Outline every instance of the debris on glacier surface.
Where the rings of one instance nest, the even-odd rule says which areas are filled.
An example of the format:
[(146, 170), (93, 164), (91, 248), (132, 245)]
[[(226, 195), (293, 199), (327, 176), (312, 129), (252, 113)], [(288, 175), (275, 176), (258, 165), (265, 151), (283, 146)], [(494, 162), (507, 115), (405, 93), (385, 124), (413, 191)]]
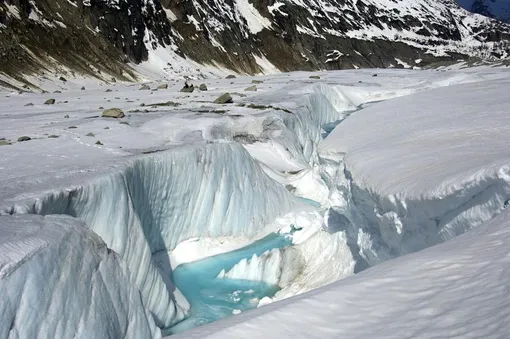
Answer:
[[(377, 79), (370, 70), (320, 72), (320, 81), (310, 82), (308, 72), (262, 76), (255, 93), (242, 91), (253, 82), (250, 77), (202, 80), (209, 90), (180, 94), (181, 82), (169, 82), (167, 91), (138, 91), (139, 86), (117, 83), (105, 86), (69, 81), (69, 89), (59, 88), (54, 106), (42, 105), (44, 94), (5, 92), (0, 101), (2, 132), (7, 144), (0, 147), (0, 224), (9, 229), (15, 219), (18, 224), (37, 225), (46, 220), (47, 233), (75, 242), (77, 250), (101, 253), (96, 261), (106, 263), (116, 298), (107, 299), (101, 290), (66, 306), (56, 293), (30, 302), (33, 309), (46, 309), (48, 303), (69, 315), (68, 328), (58, 327), (59, 318), (44, 312), (24, 324), (24, 331), (50, 337), (74, 333), (86, 338), (92, 329), (73, 321), (81, 309), (111, 310), (111, 317), (137, 326), (134, 336), (157, 337), (161, 334), (191, 327), (194, 312), (205, 305), (179, 289), (173, 273), (195, 266), (200, 274), (203, 263), (215, 263), (208, 281), (228, 287), (222, 291), (233, 298), (228, 303), (218, 295), (221, 312), (205, 322), (236, 314), (227, 320), (187, 331), (185, 337), (239, 337), (240, 333), (276, 337), (288, 335), (291, 327), (303, 334), (330, 337), (352, 334), (359, 337), (383, 334), (383, 319), (395, 333), (447, 336), (467, 329), (486, 337), (481, 324), (494, 325), (495, 333), (505, 333), (503, 305), (507, 300), (494, 276), (504, 263), (505, 236), (492, 243), (487, 224), (504, 232), (510, 191), (507, 100), (508, 72), (503, 68), (482, 67), (445, 71), (379, 70)], [(11, 264), (10, 276), (0, 275), (1, 291), (12, 283), (9, 277), (27, 274), (23, 268), (63, 260), (65, 246), (37, 233), (33, 240), (52, 244), (35, 256), (24, 256), (23, 265)], [(477, 274), (465, 293), (492, 286), (493, 304), (473, 295), (474, 302), (485, 305), (486, 321), (446, 305), (465, 303), (458, 287), (483, 264), (486, 278)], [(258, 247), (263, 238), (274, 232), (287, 241), (284, 246)], [(227, 90), (234, 98), (235, 105), (219, 106), (210, 103)], [(101, 119), (101, 112), (114, 106), (126, 113), (119, 119)], [(452, 316), (454, 327), (442, 326), (428, 309)], [(78, 282), (67, 276), (47, 281), (53, 292), (56, 285), (72, 286)], [(3, 326), (24, 314), (23, 305), (8, 304), (10, 317)], [(1, 254), (9, 263), (21, 262), (10, 254), (23, 252), (4, 248)], [(473, 252), (459, 255), (458, 265), (453, 264), (455, 253), (473, 250), (486, 255), (473, 259)], [(124, 326), (109, 328), (113, 336), (124, 336)], [(32, 292), (19, 288), (14, 296), (30, 298)], [(371, 326), (361, 325), (369, 309)], [(425, 264), (445, 262), (445, 270)], [(0, 238), (9, 240), (11, 230), (4, 230)], [(94, 319), (98, 329), (109, 319)], [(436, 289), (451, 281), (452, 290)], [(405, 293), (405, 286), (414, 286), (416, 293)], [(30, 137), (29, 141), (15, 142), (21, 135)], [(150, 81), (147, 85), (152, 89), (162, 84)], [(382, 312), (398, 305), (397, 313)], [(105, 244), (87, 240), (99, 236)], [(429, 290), (445, 298), (430, 298)], [(95, 272), (84, 271), (83, 275), (94, 277)], [(497, 252), (481, 251), (484, 245)], [(317, 291), (290, 299), (312, 289)], [(449, 240), (434, 249), (422, 250)], [(81, 264), (71, 257), (69, 263)]]

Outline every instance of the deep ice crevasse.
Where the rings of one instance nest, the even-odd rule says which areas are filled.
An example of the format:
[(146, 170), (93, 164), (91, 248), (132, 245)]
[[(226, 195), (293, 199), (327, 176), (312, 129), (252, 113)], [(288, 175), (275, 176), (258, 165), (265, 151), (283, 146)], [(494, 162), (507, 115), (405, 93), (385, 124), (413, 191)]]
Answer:
[(37, 200), (6, 209), (4, 213), (29, 214), (68, 214), (81, 220), (104, 240), (126, 263), (130, 272), (140, 289), (144, 303), (154, 316), (158, 326), (166, 328), (185, 317), (185, 310), (175, 302), (174, 287), (165, 283), (152, 260), (153, 253), (174, 248), (179, 242), (194, 237), (251, 236), (278, 216), (289, 211), (295, 203), (293, 196), (282, 186), (273, 182), (252, 159), (241, 145), (233, 144), (213, 144), (197, 147), (185, 147), (133, 160), (124, 170), (108, 175), (81, 187), (49, 194)]
[[(174, 301), (176, 292), (169, 282), (165, 283), (152, 260), (152, 254), (174, 248), (179, 241), (198, 236), (250, 236), (279, 216), (291, 210), (295, 203), (294, 198), (281, 186), (270, 179), (239, 144), (212, 144), (178, 149), (131, 160), (125, 169), (102, 177), (83, 186), (49, 194), (34, 201), (28, 201), (0, 210), (0, 214), (68, 214), (81, 220), (104, 240), (109, 247), (119, 253), (129, 272), (141, 292), (143, 304), (153, 316), (158, 326), (167, 327), (183, 318), (185, 310)], [(318, 84), (302, 106), (292, 114), (279, 113), (286, 131), (274, 140), (289, 147), (290, 151), (310, 164), (323, 166), (321, 174), (330, 191), (331, 208), (350, 219), (330, 218), (325, 221), (329, 231), (346, 234), (337, 240), (348, 244), (354, 260), (366, 260), (370, 265), (438, 243), (478, 225), (499, 213), (510, 195), (508, 174), (468, 182), (463, 190), (427, 200), (393, 196), (387, 197), (361, 187), (345, 167), (341, 155), (318, 154), (317, 146), (321, 138), (320, 125), (343, 118), (342, 110), (355, 108), (354, 101), (340, 89)], [(342, 220), (341, 225), (327, 224)], [(41, 323), (34, 320), (33, 327)], [(119, 308), (115, 312), (125, 312)]]

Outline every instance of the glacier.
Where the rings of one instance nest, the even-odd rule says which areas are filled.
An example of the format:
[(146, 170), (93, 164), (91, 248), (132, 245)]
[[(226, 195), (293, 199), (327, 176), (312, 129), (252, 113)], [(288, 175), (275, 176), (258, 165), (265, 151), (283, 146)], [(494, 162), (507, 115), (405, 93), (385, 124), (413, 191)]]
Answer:
[[(117, 286), (126, 286), (126, 293), (139, 294), (139, 304), (122, 301), (115, 310), (102, 299), (84, 300), (82, 304), (110, 310), (121, 319), (139, 319), (141, 336), (157, 338), (160, 332), (185, 323), (193, 313), (193, 299), (177, 288), (172, 272), (215, 258), (204, 248), (205, 258), (196, 261), (195, 253), (180, 253), (183, 258), (195, 258), (176, 266), (174, 250), (189, 239), (221, 239), (229, 265), (215, 266), (211, 279), (229, 281), (260, 288), (257, 297), (270, 296), (273, 301), (285, 299), (365, 271), (369, 272), (385, 261), (444, 242), (485, 223), (506, 208), (510, 194), (507, 151), (508, 139), (503, 130), (507, 125), (504, 113), (506, 72), (484, 69), (483, 71), (421, 72), (383, 70), (375, 80), (369, 72), (323, 72), (324, 81), (312, 84), (306, 73), (292, 74), (293, 85), (284, 74), (270, 79), (283, 85), (278, 91), (269, 90), (254, 94), (227, 113), (190, 116), (158, 111), (152, 120), (146, 116), (133, 118), (133, 135), (151, 148), (144, 154), (106, 147), (106, 160), (115, 163), (103, 169), (76, 171), (54, 186), (37, 172), (37, 167), (21, 170), (15, 162), (0, 192), (0, 224), (36, 224), (52, 220), (51, 231), (77, 237), (77, 249), (91, 245), (83, 239), (100, 236), (108, 258), (116, 258), (119, 272)], [(236, 257), (229, 244), (240, 241), (239, 249), (274, 231), (292, 233), (292, 243), (283, 249), (278, 246)], [(177, 121), (176, 126), (189, 125), (202, 138), (190, 141), (172, 130), (161, 135), (161, 131)], [(465, 108), (461, 101), (476, 96), (481, 87), (486, 90), (486, 98)], [(36, 331), (46, 319), (39, 318), (26, 327), (25, 331)], [(255, 302), (233, 318), (246, 320)], [(15, 152), (35, 152), (22, 145), (13, 145)], [(232, 142), (238, 135), (251, 135), (243, 142)], [(191, 334), (217, 330), (214, 324)], [(461, 137), (463, 133), (476, 137), (477, 143)], [(472, 153), (483, 155), (476, 161), (468, 159)], [(62, 283), (77, 284), (76, 280), (61, 278)], [(101, 163), (100, 156), (90, 151), (91, 157)], [(69, 322), (69, 331), (82, 325)], [(485, 119), (490, 112), (499, 119)], [(2, 288), (10, 282), (1, 277)], [(126, 303), (133, 309), (126, 316)], [(104, 129), (98, 121), (95, 132)], [(0, 160), (0, 165), (6, 168), (6, 160)], [(117, 136), (128, 135), (123, 129)], [(57, 253), (61, 242), (55, 241)], [(433, 99), (443, 104), (432, 105)], [(240, 307), (229, 313), (239, 313)], [(452, 100), (457, 95), (464, 99)]]
[(0, 311), (2, 322), (0, 326), (0, 338), (88, 338), (111, 337), (138, 338), (160, 338), (161, 334), (149, 312), (144, 307), (137, 287), (119, 256), (108, 248), (104, 242), (81, 222), (69, 216), (4, 216), (0, 218), (0, 283), (2, 293), (0, 297)]
[(187, 306), (181, 307), (175, 300), (175, 287), (165, 282), (152, 260), (152, 254), (174, 247), (181, 241), (195, 236), (207, 236), (214, 237), (223, 235), (252, 236), (262, 227), (297, 203), (285, 188), (274, 184), (254, 162), (241, 145), (230, 143), (221, 143), (195, 147), (186, 147), (163, 153), (141, 157), (130, 162), (124, 170), (98, 178), (95, 182), (63, 191), (54, 192), (33, 201), (27, 201), (4, 210), (1, 214), (66, 214), (80, 219), (106, 242), (126, 263), (141, 292), (145, 304), (153, 315), (159, 327), (168, 327), (184, 318)]

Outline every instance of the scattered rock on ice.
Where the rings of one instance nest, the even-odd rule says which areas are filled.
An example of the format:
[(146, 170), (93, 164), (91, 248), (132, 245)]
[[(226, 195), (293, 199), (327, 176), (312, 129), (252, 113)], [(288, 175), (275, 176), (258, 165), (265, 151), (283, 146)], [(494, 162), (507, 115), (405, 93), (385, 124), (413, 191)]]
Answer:
[(185, 85), (180, 91), (180, 92), (191, 93), (194, 91), (194, 86), (192, 85), (188, 86), (186, 87)]
[(120, 121), (119, 124), (128, 125), (130, 124), (126, 121)]
[(47, 100), (46, 100), (44, 104), (47, 105), (51, 105), (55, 103), (55, 99), (49, 99)]
[(27, 136), (22, 136), (18, 138), (18, 142), (28, 141), (32, 139), (31, 138)]
[(245, 87), (245, 91), (257, 91), (257, 86), (255, 85), (251, 85), (253, 86), (250, 86), (246, 88)]
[(69, 115), (64, 115), (64, 118), (69, 118)]
[(255, 84), (260, 84), (264, 82), (261, 80), (254, 80), (256, 79), (252, 80), (252, 83)]
[(253, 134), (245, 133), (241, 133), (233, 136), (233, 140), (240, 143), (245, 144), (252, 144), (258, 141), (259, 141)]
[(0, 140), (0, 146), (11, 145), (9, 144), (11, 143), (6, 140)]
[(233, 103), (233, 99), (231, 95), (228, 93), (224, 93), (213, 102), (217, 104)]
[(320, 76), (316, 75), (313, 75), (308, 78), (312, 79), (320, 79)]
[(121, 109), (117, 108), (109, 108), (111, 109), (107, 109), (102, 113), (102, 117), (121, 118), (122, 118), (125, 116), (123, 111)]
[(69, 126), (68, 129), (77, 129), (77, 126)]
[(231, 74), (232, 75), (229, 75), (225, 78), (228, 79), (232, 79), (236, 78), (236, 76)]
[(103, 145), (103, 143), (101, 141), (97, 140), (95, 144), (98, 145)]
[(54, 134), (50, 135), (49, 134), (48, 138), (59, 138), (59, 136), (57, 135), (52, 135)]
[[(152, 108), (161, 107), (176, 107), (182, 105), (179, 103), (171, 101), (167, 101), (167, 102), (160, 103), (156, 103), (151, 105)], [(145, 104), (144, 104), (140, 106), (145, 106)]]
[(64, 82), (68, 82), (67, 81), (64, 77), (60, 76), (62, 77), (59, 77), (59, 81), (60, 80)]
[(28, 104), (24, 105), (26, 107), (30, 106), (34, 106), (34, 104), (32, 103), (27, 103)]
[(168, 89), (168, 84), (163, 84), (161, 85), (160, 85), (156, 88), (159, 89)]
[(206, 85), (207, 84), (202, 84), (204, 83), (200, 84), (199, 89), (201, 91), (207, 91), (208, 89)]
[(82, 85), (81, 90), (85, 90), (85, 86), (83, 86)]
[(53, 93), (59, 94), (62, 93), (60, 90), (55, 90)]
[(86, 136), (91, 137), (95, 137), (95, 134), (91, 132), (87, 134), (86, 135)]
[(106, 130), (109, 130), (111, 128), (107, 126), (103, 128)]
[(148, 85), (144, 84), (138, 89), (141, 90), (150, 90), (150, 87)]
[(106, 89), (105, 93), (106, 92), (112, 92), (112, 90), (110, 89)]

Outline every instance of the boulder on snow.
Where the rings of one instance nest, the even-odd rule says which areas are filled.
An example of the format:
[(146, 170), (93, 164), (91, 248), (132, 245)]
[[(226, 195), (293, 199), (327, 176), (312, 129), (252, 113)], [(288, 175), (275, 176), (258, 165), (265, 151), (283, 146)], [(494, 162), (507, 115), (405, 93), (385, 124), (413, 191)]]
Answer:
[(236, 78), (236, 76), (231, 74), (232, 75), (228, 75), (225, 79), (232, 79)]
[(148, 85), (144, 84), (138, 89), (141, 90), (150, 90), (150, 87)]
[(214, 103), (219, 104), (233, 103), (233, 99), (231, 95), (228, 93), (224, 93), (214, 101)]
[(261, 80), (254, 80), (256, 79), (252, 80), (252, 83), (255, 84), (260, 84), (264, 82)]
[(191, 86), (185, 86), (179, 91), (182, 92), (186, 93), (190, 93), (194, 92), (194, 88), (195, 89), (193, 85), (189, 85)]
[(11, 145), (9, 144), (11, 143), (6, 140), (0, 140), (0, 146)]
[(102, 117), (121, 118), (122, 118), (125, 116), (123, 111), (121, 109), (117, 108), (109, 108), (111, 109), (107, 109), (102, 113)]
[(85, 86), (82, 86), (81, 89), (82, 91), (86, 89)]
[(31, 139), (29, 136), (22, 136), (18, 138), (17, 141), (20, 142), (32, 140)]
[(168, 89), (168, 84), (162, 84), (158, 86), (157, 89)]
[(320, 76), (316, 75), (313, 75), (308, 78), (312, 79), (320, 79)]
[(44, 104), (47, 105), (51, 105), (55, 103), (55, 99), (49, 99), (47, 100), (46, 100)]
[(244, 89), (244, 91), (257, 91), (257, 86), (255, 85), (251, 85), (253, 86), (250, 86)]
[(207, 84), (202, 84), (204, 83), (200, 84), (199, 89), (201, 91), (207, 91), (208, 89), (206, 85)]

